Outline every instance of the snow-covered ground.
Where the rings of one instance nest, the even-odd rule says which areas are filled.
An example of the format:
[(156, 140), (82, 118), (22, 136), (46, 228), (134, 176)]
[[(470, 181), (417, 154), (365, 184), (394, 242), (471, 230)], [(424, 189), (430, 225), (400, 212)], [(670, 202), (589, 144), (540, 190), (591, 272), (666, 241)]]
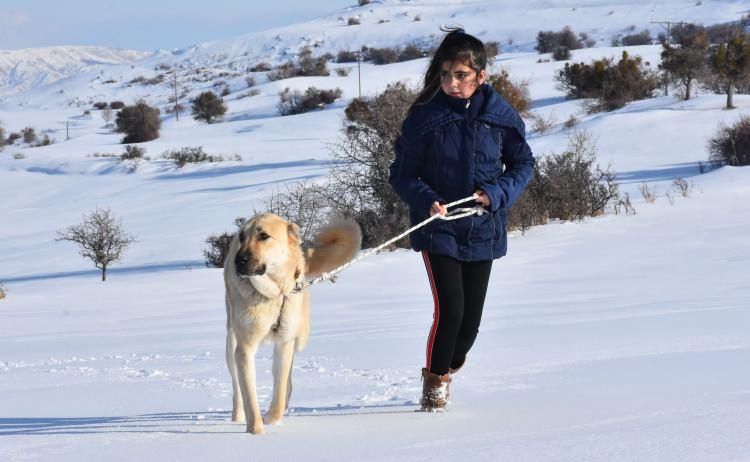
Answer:
[[(58, 142), (47, 147), (7, 146), (0, 156), (0, 280), (9, 291), (0, 304), (0, 460), (356, 460), (663, 461), (750, 461), (750, 235), (750, 169), (726, 167), (700, 175), (699, 163), (707, 161), (706, 142), (718, 125), (750, 112), (750, 96), (737, 95), (733, 112), (723, 110), (724, 96), (705, 94), (684, 103), (670, 96), (637, 102), (615, 112), (584, 115), (578, 102), (564, 100), (552, 77), (562, 63), (537, 63), (537, 55), (525, 50), (500, 55), (495, 64), (530, 80), (537, 115), (556, 118), (559, 126), (544, 136), (532, 133), (529, 140), (536, 155), (564, 150), (568, 134), (560, 125), (573, 113), (598, 140), (598, 161), (612, 166), (636, 207), (637, 215), (607, 215), (578, 222), (553, 223), (510, 236), (509, 254), (494, 265), (481, 331), (465, 368), (454, 378), (452, 406), (445, 414), (415, 413), (421, 388), (419, 376), (432, 315), (432, 302), (422, 261), (414, 252), (400, 251), (369, 257), (344, 272), (337, 283), (312, 286), (312, 332), (308, 348), (295, 357), (292, 406), (282, 425), (266, 428), (267, 436), (244, 435), (244, 425), (230, 423), (231, 383), (224, 362), (224, 300), (221, 270), (205, 268), (201, 253), (207, 234), (227, 231), (236, 216), (249, 216), (270, 192), (303, 179), (322, 180), (330, 166), (329, 145), (337, 140), (346, 103), (357, 94), (357, 74), (258, 83), (259, 95), (238, 99), (241, 76), (226, 99), (230, 110), (223, 122), (210, 125), (166, 115), (159, 139), (142, 145), (153, 159), (131, 173), (114, 158), (90, 157), (95, 153), (122, 153), (121, 136), (105, 128), (97, 110), (87, 117), (71, 100), (151, 97), (165, 102), (170, 88), (119, 85), (147, 68), (112, 67), (124, 75), (112, 89), (90, 81), (99, 74), (84, 73), (12, 98), (0, 105), (0, 119), (8, 132), (30, 126), (49, 131)], [(137, 240), (105, 284), (70, 243), (55, 241), (56, 233), (96, 207), (110, 207)], [(344, 98), (322, 111), (281, 118), (275, 113), (279, 89), (342, 87)], [(425, 59), (385, 66), (363, 65), (363, 94), (374, 94), (396, 80), (418, 81), (426, 65)], [(209, 154), (240, 155), (242, 160), (178, 168), (158, 157), (167, 149), (201, 145)], [(456, 8), (497, 36), (505, 29), (488, 16), (466, 13), (489, 2), (415, 2), (376, 2), (371, 8)], [(573, 22), (583, 3), (558, 1), (547, 13), (559, 23), (526, 21), (526, 35)], [(271, 402), (271, 349), (264, 347), (257, 361), (261, 407)], [(726, 14), (739, 3), (706, 1), (640, 5), (643, 11), (668, 5)], [(573, 52), (577, 61), (620, 54), (622, 49), (601, 47)], [(627, 48), (654, 64), (658, 61), (658, 46)], [(692, 184), (688, 198), (674, 192), (671, 181), (679, 176)], [(644, 183), (657, 192), (656, 203), (645, 203), (637, 189)], [(372, 36), (393, 22), (358, 26)], [(75, 120), (67, 142), (60, 121)], [(615, 3), (600, 8), (619, 12), (627, 7)], [(626, 21), (646, 28), (646, 19)], [(544, 12), (542, 2), (526, 2)]]

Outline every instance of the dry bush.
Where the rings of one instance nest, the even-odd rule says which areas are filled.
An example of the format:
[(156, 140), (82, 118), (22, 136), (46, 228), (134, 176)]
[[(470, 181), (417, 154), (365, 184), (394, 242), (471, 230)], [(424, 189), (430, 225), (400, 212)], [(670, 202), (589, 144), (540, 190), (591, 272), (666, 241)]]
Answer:
[(354, 25), (360, 25), (361, 23), (359, 18), (357, 17), (349, 17), (347, 21), (347, 23), (349, 26)]
[(256, 85), (256, 81), (255, 77), (250, 75), (245, 77), (245, 81), (248, 88), (252, 87)]
[(351, 71), (351, 68), (339, 67), (340, 68), (336, 68), (335, 71), (338, 76), (345, 77), (349, 75)]
[(291, 90), (287, 87), (283, 91), (279, 93), (280, 101), (277, 106), (280, 114), (283, 116), (304, 113), (314, 110), (321, 109), (326, 105), (331, 103), (342, 96), (342, 91), (338, 88), (331, 90), (321, 90), (314, 87), (310, 87), (303, 93), (298, 90)]
[(219, 162), (226, 160), (224, 156), (220, 155), (210, 155), (205, 152), (201, 146), (190, 146), (177, 149), (169, 150), (162, 153), (161, 158), (175, 162), (177, 167), (180, 168), (189, 163), (196, 163)]
[(564, 128), (569, 130), (577, 126), (579, 122), (578, 118), (575, 117), (575, 115), (571, 114), (569, 118), (563, 124)]
[(487, 83), (496, 91), (521, 115), (527, 115), (531, 105), (531, 98), (529, 90), (530, 79), (515, 79), (511, 77), (507, 69), (500, 69), (498, 73), (489, 76)]
[(116, 110), (121, 109), (125, 107), (125, 104), (121, 101), (113, 101), (111, 102), (110, 103), (110, 108), (114, 110)]
[(260, 62), (249, 68), (250, 73), (251, 72), (266, 72), (271, 70), (271, 67), (269, 63), (265, 62)]
[(120, 220), (117, 220), (109, 208), (103, 209), (98, 208), (89, 215), (85, 215), (82, 223), (68, 227), (63, 231), (58, 231), (56, 240), (70, 241), (78, 245), (80, 255), (91, 260), (102, 273), (102, 281), (106, 281), (107, 270), (110, 265), (120, 260), (124, 252), (131, 243), (136, 242), (135, 238), (125, 233)]
[(563, 61), (571, 59), (571, 54), (570, 49), (564, 46), (559, 46), (555, 48), (552, 54), (552, 58), (556, 61)]
[(210, 234), (205, 241), (209, 245), (208, 249), (203, 249), (202, 253), (205, 259), (205, 265), (208, 267), (219, 268), (223, 268), (226, 258), (228, 254), (232, 239), (239, 229), (246, 221), (246, 219), (242, 217), (237, 217), (234, 221), (234, 223), (236, 230), (232, 232), (226, 232), (219, 234)]
[[(314, 243), (315, 234), (318, 229), (327, 222), (331, 214), (326, 187), (309, 181), (304, 181), (291, 185), (287, 185), (285, 191), (278, 190), (271, 194), (263, 203), (263, 213), (272, 213), (298, 225), (300, 229), (300, 236), (303, 247), (311, 247)], [(255, 214), (260, 213), (256, 209)]]
[(673, 180), (672, 186), (685, 198), (689, 197), (692, 190), (692, 184), (689, 184), (688, 181), (682, 178), (677, 178)]
[(550, 113), (547, 119), (539, 115), (534, 114), (530, 115), (532, 122), (532, 131), (539, 135), (544, 135), (550, 132), (554, 127), (557, 122), (557, 120), (554, 114)]
[(538, 159), (534, 175), (529, 185), (517, 202), (509, 211), (509, 228), (525, 230), (532, 226), (546, 223), (549, 219), (578, 220), (591, 216), (597, 216), (603, 214), (607, 205), (610, 201), (619, 197), (618, 187), (614, 180), (616, 174), (608, 168), (604, 171), (596, 164), (596, 143), (588, 132), (576, 131), (570, 135), (567, 150), (561, 154), (551, 154)]
[(395, 63), (399, 61), (399, 52), (398, 48), (394, 47), (390, 48), (386, 47), (384, 48), (369, 48), (367, 51), (367, 58), (375, 64), (380, 65)]
[(708, 143), (708, 147), (711, 161), (716, 164), (723, 164), (733, 166), (743, 166), (750, 165), (750, 116), (742, 114), (739, 118), (733, 125), (729, 126), (721, 124), (713, 136)]
[(0, 283), (0, 300), (1, 300), (5, 299), (7, 294), (7, 290), (5, 286), (1, 281)]
[(571, 50), (579, 49), (583, 47), (583, 44), (580, 39), (576, 37), (574, 33), (569, 26), (566, 26), (558, 32), (550, 31), (539, 31), (537, 37), (537, 44), (535, 48), (540, 54), (554, 52), (556, 48), (561, 46)]
[(622, 46), (627, 46), (650, 45), (653, 40), (648, 30), (644, 30), (639, 33), (626, 35), (622, 37), (621, 42)]
[(644, 200), (648, 203), (654, 203), (656, 199), (656, 192), (655, 187), (651, 188), (647, 183), (643, 183), (638, 186), (638, 189), (642, 196)]
[(342, 50), (337, 53), (336, 59), (336, 63), (344, 63), (357, 62), (357, 53), (352, 51)]
[[(403, 121), (418, 92), (402, 83), (396, 83), (387, 86), (382, 93), (372, 98), (355, 99), (346, 109), (347, 125), (343, 131), (343, 135), (330, 149), (336, 166), (331, 170), (329, 186), (324, 191), (333, 212), (354, 218), (360, 225), (363, 235), (363, 246), (370, 247), (377, 245), (386, 237), (397, 235), (409, 226), (408, 210), (389, 183), (390, 166), (395, 156), (393, 149), (396, 140), (400, 134)], [(403, 247), (409, 246), (405, 238), (397, 244)]]
[(140, 147), (131, 145), (125, 146), (125, 152), (119, 156), (122, 161), (134, 159), (139, 159), (143, 158), (146, 151), (145, 148)]
[(34, 143), (37, 139), (37, 135), (35, 129), (32, 127), (26, 127), (21, 131), (24, 143), (28, 143), (29, 144)]

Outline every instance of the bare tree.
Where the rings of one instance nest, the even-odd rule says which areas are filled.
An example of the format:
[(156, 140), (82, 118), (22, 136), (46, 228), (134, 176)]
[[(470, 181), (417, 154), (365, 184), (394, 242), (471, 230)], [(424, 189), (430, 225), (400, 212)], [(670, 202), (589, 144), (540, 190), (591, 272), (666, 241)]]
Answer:
[(105, 122), (105, 126), (110, 126), (110, 123), (113, 119), (113, 112), (111, 108), (107, 107), (103, 109), (102, 108), (101, 115), (102, 118)]
[(89, 215), (85, 215), (82, 223), (69, 227), (64, 231), (58, 231), (56, 240), (66, 240), (78, 244), (80, 255), (93, 261), (96, 267), (102, 270), (102, 281), (106, 281), (106, 273), (108, 266), (112, 263), (119, 261), (124, 251), (131, 243), (136, 242), (135, 238), (125, 233), (121, 225), (121, 221), (116, 219), (109, 208), (103, 209), (98, 208)]

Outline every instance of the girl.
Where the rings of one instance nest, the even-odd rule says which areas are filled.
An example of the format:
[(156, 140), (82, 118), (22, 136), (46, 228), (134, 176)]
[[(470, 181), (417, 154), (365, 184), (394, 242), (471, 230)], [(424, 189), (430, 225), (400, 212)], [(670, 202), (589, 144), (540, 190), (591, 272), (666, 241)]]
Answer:
[(409, 205), (411, 222), (416, 224), (437, 213), (444, 215), (448, 212), (443, 204), (476, 194), (476, 200), (488, 213), (450, 221), (436, 220), (414, 232), (410, 238), (412, 248), (422, 253), (434, 300), (434, 315), (428, 341), (426, 366), (422, 370), (423, 390), (420, 407), (424, 411), (443, 410), (448, 400), (451, 376), (462, 367), (478, 332), (492, 261), (506, 255), (507, 239), (506, 232), (507, 210), (521, 194), (533, 175), (534, 158), (525, 138), (524, 123), (516, 111), (485, 82), (487, 58), (483, 42), (459, 29), (449, 30), (431, 60), (424, 79), (424, 87), (411, 107), (395, 145), (395, 159), (390, 169), (390, 182), (401, 198)]

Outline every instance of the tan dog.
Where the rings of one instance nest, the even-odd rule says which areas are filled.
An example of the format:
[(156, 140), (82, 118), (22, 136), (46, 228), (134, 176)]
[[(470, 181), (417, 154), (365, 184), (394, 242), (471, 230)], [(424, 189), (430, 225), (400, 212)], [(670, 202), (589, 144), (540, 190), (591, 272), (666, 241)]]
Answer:
[[(321, 229), (317, 235), (315, 247), (302, 253), (298, 226), (272, 214), (262, 214), (246, 222), (233, 239), (224, 266), (224, 276), (226, 292), (227, 326), (226, 358), (233, 385), (232, 421), (246, 421), (246, 431), (255, 434), (264, 433), (263, 423), (272, 424), (280, 421), (287, 407), (291, 391), (291, 375), (294, 350), (300, 351), (306, 346), (309, 335), (309, 295), (307, 291), (294, 292), (294, 285), (305, 278), (314, 278), (347, 262), (355, 256), (361, 245), (361, 232), (357, 224), (350, 220), (338, 220)], [(270, 408), (261, 422), (256, 389), (255, 353), (263, 341), (274, 341), (273, 370), (274, 387)]]

